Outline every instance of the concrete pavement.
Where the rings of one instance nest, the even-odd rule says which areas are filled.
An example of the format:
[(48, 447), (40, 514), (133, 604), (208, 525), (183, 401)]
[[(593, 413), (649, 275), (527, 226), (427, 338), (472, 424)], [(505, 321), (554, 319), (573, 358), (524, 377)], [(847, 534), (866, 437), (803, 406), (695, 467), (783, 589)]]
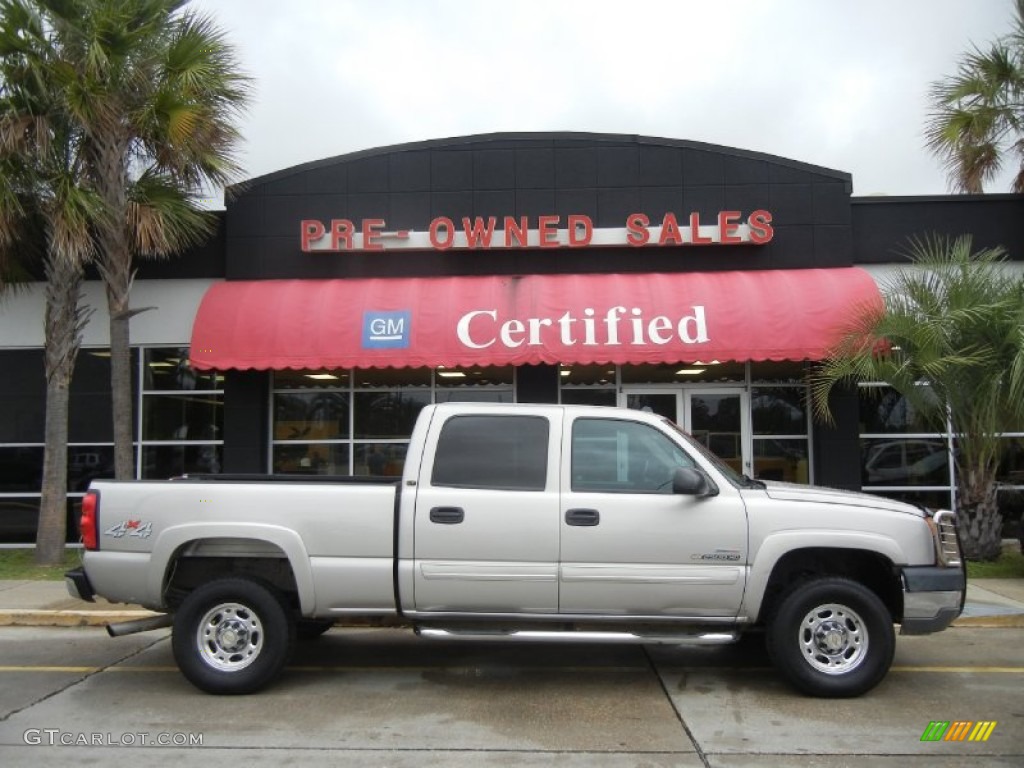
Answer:
[[(70, 597), (63, 581), (0, 581), (0, 626), (101, 626), (111, 623), (147, 617), (155, 614), (135, 605), (114, 604), (99, 598), (92, 604)], [(963, 613), (953, 626), (980, 627), (1024, 627), (1024, 579), (978, 579), (969, 582), (966, 605)]]

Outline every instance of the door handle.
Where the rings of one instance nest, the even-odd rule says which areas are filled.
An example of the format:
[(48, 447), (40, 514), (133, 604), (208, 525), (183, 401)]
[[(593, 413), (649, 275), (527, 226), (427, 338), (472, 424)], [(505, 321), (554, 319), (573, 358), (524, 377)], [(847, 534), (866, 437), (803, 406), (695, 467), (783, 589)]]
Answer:
[(594, 509), (579, 508), (567, 510), (565, 514), (565, 523), (572, 526), (595, 526), (599, 524), (600, 518), (599, 510)]
[(463, 522), (465, 515), (464, 510), (460, 507), (435, 507), (430, 509), (429, 517), (431, 522), (441, 524), (458, 524)]

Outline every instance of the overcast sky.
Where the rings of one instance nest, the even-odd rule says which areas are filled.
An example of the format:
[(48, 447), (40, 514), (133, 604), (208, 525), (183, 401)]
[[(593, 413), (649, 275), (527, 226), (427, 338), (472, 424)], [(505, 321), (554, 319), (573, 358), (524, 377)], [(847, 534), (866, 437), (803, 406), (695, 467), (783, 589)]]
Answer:
[[(305, 162), (364, 149), (411, 141), (490, 132), (563, 130), (636, 134), (700, 141), (773, 154), (852, 173), (855, 194), (942, 194), (948, 190), (942, 169), (922, 145), (929, 83), (955, 70), (956, 58), (973, 43), (983, 47), (1010, 27), (1012, 0), (676, 0), (208, 0), (195, 0), (193, 6), (210, 12), (238, 48), (243, 67), (255, 78), (256, 98), (241, 128), (245, 140), (241, 156), (247, 179)], [(986, 191), (1008, 192), (1010, 171)]]

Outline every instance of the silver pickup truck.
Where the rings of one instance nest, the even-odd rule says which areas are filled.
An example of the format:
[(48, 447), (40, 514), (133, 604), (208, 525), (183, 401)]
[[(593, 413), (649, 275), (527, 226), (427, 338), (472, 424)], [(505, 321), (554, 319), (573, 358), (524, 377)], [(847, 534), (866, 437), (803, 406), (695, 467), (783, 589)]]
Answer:
[(249, 693), (268, 685), (283, 669), (296, 635), (316, 635), (341, 619), (376, 617), (407, 623), (424, 639), (718, 644), (736, 641), (745, 632), (762, 631), (775, 666), (796, 689), (810, 695), (837, 697), (861, 695), (882, 680), (893, 659), (896, 623), (906, 635), (944, 630), (962, 610), (966, 582), (953, 514), (863, 494), (755, 480), (740, 476), (669, 421), (655, 415), (625, 409), (548, 405), (485, 405), (460, 403), (424, 407), (413, 433), (402, 479), (209, 475), (167, 481), (94, 481), (82, 504), (83, 567), (67, 574), (71, 593), (88, 601), (97, 594), (115, 602), (137, 603), (166, 615), (111, 628), (113, 635), (171, 625), (173, 653), (182, 672), (196, 687), (211, 693)]

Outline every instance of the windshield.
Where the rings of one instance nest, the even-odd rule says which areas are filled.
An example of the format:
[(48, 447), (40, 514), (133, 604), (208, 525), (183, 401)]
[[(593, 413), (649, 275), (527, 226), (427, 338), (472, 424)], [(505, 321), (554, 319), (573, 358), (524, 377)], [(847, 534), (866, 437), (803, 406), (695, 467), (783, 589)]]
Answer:
[(737, 472), (703, 444), (681, 429), (677, 424), (666, 418), (662, 420), (677, 434), (681, 436), (686, 444), (694, 449), (706, 459), (733, 484), (739, 487), (763, 487), (762, 483)]

